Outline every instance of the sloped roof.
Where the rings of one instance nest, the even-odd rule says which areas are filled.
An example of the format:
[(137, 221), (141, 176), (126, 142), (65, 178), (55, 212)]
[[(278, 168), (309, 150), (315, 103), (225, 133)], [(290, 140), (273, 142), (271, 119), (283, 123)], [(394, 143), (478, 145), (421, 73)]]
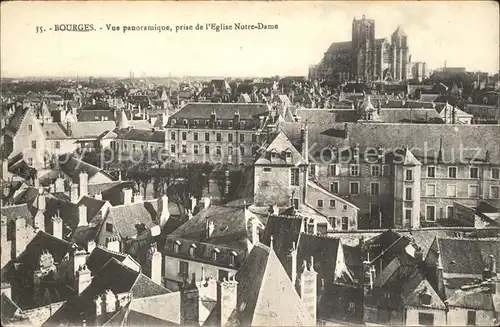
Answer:
[(27, 224), (32, 226), (33, 224), (33, 216), (27, 204), (23, 204), (8, 206), (4, 206), (6, 205), (1, 206), (0, 210), (2, 217), (6, 217), (7, 218), (6, 223), (9, 224), (15, 221), (19, 218), (24, 218)]
[[(448, 306), (469, 309), (481, 310), (499, 312), (500, 304), (500, 299), (499, 295), (495, 294), (491, 294), (490, 286), (486, 285), (479, 285), (481, 284), (462, 289), (457, 290), (446, 300)], [(500, 281), (491, 281), (496, 283), (496, 288), (500, 287)]]
[(149, 130), (153, 128), (153, 126), (149, 121), (141, 119), (142, 120), (130, 120), (130, 126), (134, 129), (136, 129)]
[(352, 42), (350, 41), (346, 41), (348, 42), (335, 42), (330, 45), (326, 52), (328, 53), (332, 53), (345, 52), (345, 53), (353, 51), (352, 50)]
[[(406, 288), (402, 295), (405, 306), (422, 307), (444, 310), (447, 308), (439, 296), (429, 282), (425, 279), (421, 279), (416, 287), (412, 289), (410, 288)], [(429, 305), (422, 306), (421, 302), (420, 297), (424, 292), (428, 292), (431, 297), (431, 301)]]
[[(307, 162), (303, 157), (292, 144), (285, 134), (280, 131), (274, 138), (271, 142), (267, 147), (265, 152), (255, 163), (255, 165), (289, 165), (298, 166)], [(291, 157), (290, 163), (286, 162), (286, 152), (290, 153)]]
[[(444, 273), (469, 274), (477, 274), (481, 275), (485, 267), (489, 266), (490, 260), (489, 256), (493, 255), (497, 262), (500, 262), (500, 243), (499, 239), (443, 238), (436, 238), (439, 245), (440, 254)], [(497, 265), (497, 272), (500, 272), (500, 265)]]
[(100, 121), (114, 121), (115, 119), (114, 114), (114, 110), (110, 109), (105, 109), (107, 110), (81, 110), (78, 116), (78, 120), (79, 122)]
[(127, 257), (127, 255), (122, 253), (114, 252), (116, 251), (111, 251), (104, 247), (98, 245), (90, 254), (87, 259), (86, 263), (90, 271), (95, 274), (102, 268), (103, 268), (112, 257), (120, 262), (124, 261)]
[[(136, 226), (140, 224), (144, 224), (146, 228), (150, 228), (156, 225), (155, 222), (157, 218), (157, 211), (158, 207), (157, 200), (154, 200), (124, 205), (113, 206), (109, 208), (108, 212), (105, 218), (105, 221), (113, 221), (114, 231), (122, 238), (133, 237), (137, 235), (137, 230)], [(101, 227), (102, 230), (104, 224)]]
[(59, 123), (45, 123), (43, 126), (44, 133), (47, 139), (66, 139), (68, 138), (75, 139), (98, 138), (102, 134), (107, 131), (113, 130), (115, 127), (115, 121), (85, 121), (81, 122), (79, 121), (77, 122), (73, 122), (70, 124), (71, 128), (71, 133), (69, 133), (67, 125)]
[[(369, 123), (338, 123), (327, 126), (314, 122), (308, 121), (309, 133), (309, 143), (310, 149), (315, 143), (315, 149), (352, 147), (357, 143), (361, 152), (368, 148), (396, 149), (406, 146), (418, 157), (425, 155), (432, 157), (436, 150), (440, 148), (440, 141), (442, 137), (443, 155), (448, 161), (453, 148), (456, 154), (461, 149), (484, 149), (477, 159), (484, 159), (488, 149), (490, 157), (490, 162), (494, 164), (500, 164), (500, 125), (465, 125), (457, 126), (445, 124), (397, 124), (389, 123), (385, 124)], [(280, 128), (300, 152), (301, 146), (301, 123), (294, 123), (284, 122)], [(464, 151), (464, 158), (470, 159), (477, 155), (476, 151)], [(348, 130), (347, 140), (345, 139), (346, 133), (345, 126)], [(320, 154), (314, 152), (310, 155), (316, 156)], [(428, 152), (424, 154), (424, 147)], [(398, 135), (397, 139), (393, 135)], [(427, 147), (422, 146), (426, 143)]]
[(165, 131), (154, 131), (150, 129), (129, 129), (122, 132), (124, 133), (118, 132), (118, 139), (131, 140), (149, 142), (153, 142), (164, 143), (166, 138), (165, 137)]
[(392, 35), (398, 37), (407, 36), (407, 35), (403, 30), (401, 26), (398, 26), (397, 28)]
[(14, 114), (10, 119), (8, 126), (6, 127), (6, 131), (10, 131), (11, 132), (15, 135), (17, 132), (24, 118), (28, 112), (29, 111), (33, 112), (31, 108), (24, 108), (20, 110), (16, 110)]
[(217, 119), (233, 119), (236, 112), (240, 113), (240, 119), (247, 120), (258, 118), (260, 116), (266, 116), (270, 110), (267, 104), (257, 103), (200, 103), (190, 102), (183, 107), (177, 112), (170, 117), (170, 119), (193, 119), (200, 118), (198, 119), (209, 118), (212, 112), (215, 111)]
[(60, 168), (63, 172), (63, 173), (71, 178), (73, 183), (79, 183), (79, 173), (83, 172), (87, 173), (89, 181), (93, 177), (98, 173), (100, 173), (108, 177), (112, 182), (113, 178), (102, 169), (85, 162), (74, 157), (75, 156), (66, 157), (66, 154), (60, 157), (59, 164)]
[[(240, 269), (235, 275), (235, 279), (238, 283), (237, 288), (237, 305), (229, 321), (236, 322), (240, 325), (250, 326), (304, 326), (312, 324), (311, 318), (305, 309), (296, 291), (274, 251), (262, 244), (256, 244)], [(219, 302), (207, 319), (205, 325), (216, 325), (220, 318), (220, 304)]]
[(273, 237), (273, 249), (283, 265), (287, 264), (287, 257), (291, 250), (294, 242), (296, 247), (298, 246), (300, 236), (303, 225), (303, 217), (296, 217), (280, 215), (280, 216), (271, 215), (269, 217), (262, 236), (261, 242), (266, 245), (270, 246), (270, 238)]
[(401, 108), (381, 109), (379, 114), (382, 121), (386, 123), (431, 123), (444, 124), (444, 122), (435, 109)]

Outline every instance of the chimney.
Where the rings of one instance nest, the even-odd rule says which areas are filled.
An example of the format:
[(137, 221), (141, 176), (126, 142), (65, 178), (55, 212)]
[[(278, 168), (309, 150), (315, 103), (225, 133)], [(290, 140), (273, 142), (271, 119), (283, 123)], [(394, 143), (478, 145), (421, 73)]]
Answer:
[(139, 203), (143, 202), (143, 198), (139, 190), (138, 192), (134, 194), (133, 199), (133, 203)]
[(115, 294), (109, 289), (105, 291), (105, 292), (103, 295), (105, 313), (112, 313), (116, 311), (116, 302), (117, 302)]
[(161, 253), (157, 251), (157, 244), (153, 242), (150, 246), (148, 253), (148, 267), (149, 277), (155, 282), (160, 285), (162, 285), (162, 257)]
[(88, 194), (88, 176), (86, 172), (85, 171), (81, 171), (79, 175), (79, 197), (87, 196)]
[[(94, 299), (95, 316), (96, 318), (100, 317), (103, 313), (103, 304), (102, 297), (103, 296), (99, 295)], [(104, 311), (105, 313), (105, 310)]]
[(106, 245), (107, 249), (116, 252), (120, 252), (120, 243), (117, 236), (111, 236), (110, 237), (106, 237)]
[(124, 188), (123, 190), (122, 188), (122, 203), (125, 205), (131, 204), (132, 202), (132, 189), (128, 188)]
[(191, 212), (194, 212), (197, 205), (197, 199), (193, 196), (191, 196), (190, 199), (190, 208)]
[(489, 257), (490, 257), (490, 269), (489, 269), (492, 275), (492, 277), (496, 277), (497, 275), (497, 271), (496, 260), (494, 256), (494, 255), (491, 254)]
[(90, 284), (92, 279), (91, 278), (91, 273), (86, 264), (83, 264), (85, 265), (79, 267), (78, 271), (76, 273), (76, 290), (78, 294), (81, 294)]
[(93, 251), (96, 247), (96, 242), (94, 240), (90, 240), (89, 242), (88, 240), (87, 249), (87, 253), (89, 253), (89, 254), (93, 252)]
[(293, 242), (290, 252), (287, 257), (287, 272), (291, 280), (292, 284), (292, 285), (296, 286), (297, 270), (297, 251), (296, 244), (297, 243)]
[(200, 202), (202, 203), (202, 205), (201, 210), (206, 209), (210, 206), (210, 202), (211, 202), (209, 197), (203, 197)]
[(371, 293), (373, 286), (374, 281), (373, 278), (372, 267), (371, 263), (367, 260), (363, 262), (363, 278), (364, 292), (365, 296)]
[(38, 177), (35, 177), (33, 180), (33, 186), (34, 188), (38, 188), (39, 190), (40, 186), (40, 181)]
[(226, 326), (232, 313), (236, 309), (237, 305), (237, 288), (238, 282), (234, 278), (234, 276), (230, 276), (229, 280), (224, 280), (218, 284), (217, 301), (220, 305), (220, 326)]
[(299, 282), (299, 294), (303, 303), (311, 318), (311, 325), (316, 325), (316, 317), (317, 305), (316, 301), (317, 293), (317, 273), (314, 269), (314, 257), (311, 256), (310, 260), (309, 269), (305, 260), (304, 260)]
[(188, 326), (199, 326), (199, 290), (196, 284), (196, 276), (193, 272), (191, 283), (185, 281), (180, 291), (181, 300), (180, 301), (181, 321), (181, 325)]
[(100, 191), (94, 195), (94, 198), (97, 200), (102, 200), (102, 194)]
[(206, 226), (206, 237), (209, 238), (210, 238), (215, 229), (215, 225), (213, 221), (208, 221), (207, 219)]
[(70, 201), (73, 203), (77, 203), (79, 198), (78, 189), (79, 188), (78, 185), (74, 184), (71, 184), (70, 189)]
[(445, 298), (444, 281), (443, 273), (443, 269), (440, 252), (438, 248), (437, 254), (438, 258), (438, 262), (436, 268), (436, 289), (437, 293), (440, 297), (444, 299)]
[(254, 219), (252, 220), (251, 221), (252, 234), (251, 238), (252, 237), (251, 241), (254, 246), (260, 242), (259, 237), (258, 223), (256, 219)]
[(78, 207), (78, 216), (79, 220), (78, 227), (84, 226), (88, 226), (87, 213), (87, 206), (84, 204), (80, 204)]
[(162, 195), (158, 200), (158, 210), (157, 214), (159, 217), (159, 222), (160, 226), (163, 226), (169, 218), (170, 216), (168, 205), (168, 198), (166, 195)]
[(37, 200), (37, 209), (40, 211), (45, 211), (46, 209), (46, 196), (42, 187), (39, 187), (39, 190)]
[(58, 213), (56, 216), (52, 217), (52, 235), (57, 238), (62, 239), (63, 239), (63, 222), (61, 218)]
[(309, 155), (308, 144), (309, 140), (308, 139), (308, 126), (307, 121), (306, 121), (301, 131), (302, 141), (302, 155), (306, 161), (307, 164), (308, 162), (308, 153)]
[(76, 249), (70, 253), (70, 262), (72, 263), (73, 269), (73, 276), (76, 276), (76, 272), (84, 265), (86, 264), (87, 256), (87, 251), (78, 249)]
[[(15, 247), (16, 259), (25, 249), (28, 241), (27, 236), (26, 222), (25, 218), (20, 217), (16, 217), (15, 224), (15, 233), (14, 237), (15, 243)], [(4, 239), (2, 240), (6, 240), (8, 239)]]

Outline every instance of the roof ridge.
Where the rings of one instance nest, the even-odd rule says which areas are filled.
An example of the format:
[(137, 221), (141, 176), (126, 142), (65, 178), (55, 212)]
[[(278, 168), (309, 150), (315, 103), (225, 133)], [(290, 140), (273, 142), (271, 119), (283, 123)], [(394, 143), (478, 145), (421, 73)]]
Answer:
[(326, 234), (315, 234), (307, 232), (301, 232), (301, 234), (305, 234), (307, 236), (322, 238), (327, 239), (335, 240), (339, 240), (339, 242), (341, 242), (341, 238), (339, 237), (330, 236)]

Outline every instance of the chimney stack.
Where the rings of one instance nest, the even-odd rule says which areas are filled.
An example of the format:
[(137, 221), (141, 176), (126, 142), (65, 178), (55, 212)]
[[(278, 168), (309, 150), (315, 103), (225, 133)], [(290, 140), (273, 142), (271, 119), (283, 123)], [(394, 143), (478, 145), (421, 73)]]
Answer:
[(160, 226), (163, 226), (169, 218), (170, 216), (168, 205), (168, 198), (166, 195), (162, 195), (158, 200), (158, 210), (157, 214), (159, 217), (159, 222)]
[(149, 277), (155, 282), (160, 285), (162, 285), (162, 257), (161, 253), (157, 251), (157, 245), (156, 243), (152, 243), (148, 252), (148, 267)]
[(288, 253), (287, 262), (287, 272), (291, 280), (292, 284), (292, 285), (296, 286), (297, 270), (297, 251), (296, 244), (297, 243), (293, 242), (292, 247), (289, 254)]
[(251, 219), (252, 237), (251, 241), (253, 245), (259, 244), (260, 240), (258, 225), (258, 221), (255, 219), (253, 219), (252, 221)]
[(139, 190), (138, 192), (134, 194), (133, 199), (133, 203), (139, 203), (143, 202), (143, 197), (140, 192)]
[(132, 189), (128, 188), (124, 188), (123, 190), (122, 188), (122, 202), (124, 205), (128, 205), (132, 203)]
[(70, 201), (73, 203), (78, 203), (79, 196), (78, 192), (79, 186), (75, 184), (71, 184), (70, 189)]
[(105, 313), (112, 313), (116, 311), (116, 297), (114, 293), (109, 289), (103, 294)]
[(308, 125), (307, 121), (306, 121), (303, 128), (302, 129), (302, 155), (304, 158), (307, 164), (309, 163), (308, 156), (309, 156), (308, 143), (309, 142), (308, 135)]
[(199, 326), (199, 290), (196, 284), (196, 276), (193, 272), (191, 283), (187, 283), (187, 279), (180, 290), (181, 302), (180, 300), (181, 321), (181, 325), (186, 326)]
[(191, 212), (194, 212), (197, 205), (197, 199), (193, 196), (191, 196), (190, 199), (190, 208)]
[(63, 223), (62, 219), (59, 215), (59, 212), (56, 217), (55, 215), (52, 219), (52, 235), (57, 238), (62, 239), (63, 239)]
[(237, 287), (238, 283), (232, 275), (228, 280), (224, 280), (218, 284), (217, 301), (220, 305), (220, 326), (226, 326), (232, 313), (237, 306)]
[(25, 218), (20, 217), (16, 217), (15, 224), (15, 233), (14, 237), (15, 243), (15, 247), (16, 259), (26, 248), (27, 244), (29, 240), (28, 238), (26, 226), (26, 222)]
[(85, 265), (79, 267), (78, 271), (76, 273), (76, 289), (78, 294), (81, 294), (90, 284), (92, 279), (91, 278), (91, 273), (86, 264), (83, 264)]
[(87, 253), (89, 253), (89, 254), (93, 252), (93, 251), (96, 247), (96, 242), (94, 240), (90, 240), (89, 242), (88, 240), (87, 249)]
[(78, 227), (84, 226), (88, 226), (87, 213), (87, 206), (84, 204), (80, 204), (78, 207), (78, 216), (79, 220)]
[(120, 252), (120, 242), (116, 236), (112, 236), (110, 237), (106, 237), (106, 245), (107, 249), (116, 252)]
[(316, 317), (317, 305), (316, 301), (317, 295), (317, 273), (314, 269), (314, 257), (311, 256), (309, 265), (309, 269), (306, 261), (304, 260), (299, 282), (299, 287), (298, 291), (302, 301), (311, 318), (311, 325), (316, 325)]
[(94, 197), (96, 200), (102, 200), (102, 194), (103, 193), (99, 192), (95, 194)]

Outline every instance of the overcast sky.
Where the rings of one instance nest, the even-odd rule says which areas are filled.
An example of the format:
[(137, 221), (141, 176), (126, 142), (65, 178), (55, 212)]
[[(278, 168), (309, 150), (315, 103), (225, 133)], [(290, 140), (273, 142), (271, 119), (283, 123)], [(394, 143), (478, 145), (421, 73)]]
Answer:
[[(497, 2), (423, 2), (397, 3), (389, 2), (369, 3), (357, 2), (283, 2), (197, 3), (89, 2), (53, 3), (3, 2), (1, 10), (1, 73), (3, 77), (34, 76), (127, 76), (132, 70), (136, 77), (145, 76), (191, 75), (202, 76), (235, 76), (306, 75), (309, 65), (317, 63), (332, 42), (350, 41), (352, 19), (363, 15), (375, 21), (376, 38), (389, 37), (399, 24), (407, 34), (413, 61), (425, 61), (430, 68), (442, 67), (445, 60), (448, 66), (462, 66), (472, 71), (499, 72), (499, 16)], [(232, 25), (237, 22), (250, 24), (259, 22), (279, 25), (279, 30), (214, 32), (196, 31), (176, 33), (172, 32), (106, 32), (106, 24), (127, 25), (155, 24), (162, 25), (221, 23)], [(48, 29), (54, 25), (64, 23), (88, 23), (104, 29), (89, 33), (49, 31), (36, 35), (36, 25)]]

